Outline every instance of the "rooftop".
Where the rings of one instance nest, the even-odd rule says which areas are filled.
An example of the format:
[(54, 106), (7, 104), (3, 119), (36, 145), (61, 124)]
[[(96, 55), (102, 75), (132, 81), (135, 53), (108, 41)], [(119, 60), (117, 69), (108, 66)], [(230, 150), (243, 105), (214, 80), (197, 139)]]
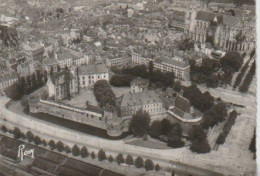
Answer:
[(108, 69), (105, 64), (91, 64), (87, 65), (83, 65), (79, 67), (79, 74), (82, 75), (91, 74), (104, 73), (108, 72)]
[(162, 101), (159, 96), (155, 91), (149, 90), (151, 91), (146, 91), (135, 93), (131, 93), (125, 94), (120, 97), (119, 98), (119, 104), (121, 107), (128, 106), (132, 106), (148, 104), (158, 103), (162, 103)]

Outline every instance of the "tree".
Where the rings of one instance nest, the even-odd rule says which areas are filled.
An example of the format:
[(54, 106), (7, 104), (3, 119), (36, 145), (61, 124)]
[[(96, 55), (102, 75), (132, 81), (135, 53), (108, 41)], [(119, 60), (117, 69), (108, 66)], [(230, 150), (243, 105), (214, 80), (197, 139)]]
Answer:
[(155, 167), (155, 171), (159, 171), (160, 169), (160, 168), (159, 164), (156, 164)]
[(162, 131), (164, 135), (168, 135), (168, 134), (172, 128), (172, 126), (169, 120), (165, 118), (161, 121)]
[(254, 131), (254, 134), (251, 140), (250, 147), (249, 145), (249, 150), (254, 153), (256, 152), (256, 131)]
[(51, 150), (52, 150), (56, 149), (56, 145), (54, 141), (52, 140), (50, 140), (48, 144), (49, 144)]
[(29, 96), (26, 95), (22, 96), (21, 103), (21, 104), (23, 107), (27, 107), (28, 105), (28, 97)]
[(194, 125), (191, 129), (191, 130), (188, 131), (189, 137), (191, 141), (196, 140), (202, 140), (206, 138), (206, 134), (202, 128), (200, 128), (202, 127), (198, 125)]
[(110, 105), (114, 107), (116, 104), (115, 98), (116, 99), (115, 95), (112, 90), (109, 84), (106, 80), (98, 80), (94, 85), (94, 89), (93, 87), (94, 94), (101, 107), (106, 107), (104, 106)]
[(44, 76), (43, 80), (44, 78), (44, 83), (46, 83), (48, 79), (48, 74), (46, 70), (44, 72)]
[(175, 81), (177, 82), (174, 82), (173, 88), (176, 92), (180, 92), (181, 90), (181, 85), (180, 81)]
[(144, 162), (142, 158), (141, 157), (137, 157), (135, 160), (135, 165), (137, 168), (141, 168), (145, 165), (144, 164), (143, 162)]
[(10, 99), (15, 101), (20, 99), (22, 96), (22, 92), (24, 91), (22, 91), (20, 86), (19, 83), (14, 83), (14, 84), (8, 87), (5, 91), (6, 96), (10, 98)]
[(21, 138), (21, 132), (19, 128), (15, 127), (13, 133), (14, 138), (17, 139)]
[(43, 139), (42, 142), (43, 146), (47, 146), (47, 144), (46, 140)]
[(60, 65), (58, 65), (57, 68), (57, 72), (60, 72), (61, 70)]
[(227, 115), (227, 109), (226, 104), (221, 101), (212, 107), (209, 111), (205, 112), (203, 116), (203, 120), (202, 124), (201, 124), (203, 128), (208, 129), (210, 127), (212, 127), (225, 120), (225, 118)]
[(222, 66), (223, 69), (226, 70), (230, 69), (234, 71), (235, 72), (237, 72), (241, 67), (243, 63), (243, 57), (240, 55), (241, 54), (235, 51), (229, 51), (231, 52), (227, 52), (223, 58), (221, 58), (220, 62)]
[(177, 124), (173, 124), (173, 128), (171, 130), (168, 134), (168, 146), (175, 148), (179, 148), (184, 146), (184, 142), (181, 139), (182, 133), (182, 129), (179, 123), (175, 123)]
[(193, 106), (198, 109), (202, 112), (204, 112), (208, 110), (212, 107), (214, 103), (214, 99), (210, 94), (209, 92), (205, 92), (203, 93), (198, 89), (196, 85), (194, 85), (194, 84), (190, 86), (185, 88), (183, 94), (184, 97), (188, 99)]
[(153, 69), (154, 65), (153, 67), (153, 61), (149, 61), (149, 87), (151, 87), (151, 77), (153, 74)]
[(44, 76), (38, 69), (36, 73), (37, 81), (38, 85), (37, 86), (38, 88), (44, 85)]
[(113, 157), (111, 155), (108, 157), (108, 160), (111, 164), (114, 160)]
[(66, 153), (71, 153), (71, 149), (67, 144), (65, 148)]
[(94, 158), (96, 157), (94, 152), (92, 150), (91, 157), (92, 159), (96, 159)]
[(34, 136), (32, 132), (28, 131), (26, 134), (26, 137), (29, 142), (32, 142), (34, 140)]
[(210, 152), (211, 149), (206, 139), (205, 139), (201, 141), (197, 140), (194, 140), (191, 145), (190, 148), (190, 149), (192, 152), (201, 153), (206, 153)]
[(34, 141), (35, 144), (38, 145), (42, 143), (40, 142), (42, 142), (40, 137), (39, 136), (35, 136)]
[(210, 152), (211, 149), (208, 143), (206, 136), (206, 134), (200, 126), (196, 125), (197, 126), (193, 126), (191, 130), (189, 132), (189, 137), (192, 142), (191, 147), (190, 145), (190, 150), (194, 152), (201, 153), (206, 153)]
[(64, 144), (60, 141), (58, 141), (56, 145), (57, 149), (59, 152), (63, 152), (65, 148), (64, 149)]
[(100, 151), (99, 149), (98, 156), (99, 161), (102, 161), (106, 159), (106, 155), (104, 150), (101, 149)]
[(80, 152), (82, 158), (84, 158), (88, 157), (89, 154), (87, 149), (84, 145), (84, 148), (83, 146)]
[(144, 166), (146, 170), (147, 171), (155, 169), (154, 168), (154, 164), (152, 160), (148, 159), (146, 160), (145, 161), (145, 165)]
[(130, 127), (129, 128), (131, 132), (132, 132), (134, 136), (142, 137), (146, 134), (148, 134), (148, 133), (150, 122), (151, 121), (149, 113), (140, 109), (137, 113), (133, 115), (130, 123)]
[(150, 136), (155, 138), (159, 138), (159, 136), (163, 134), (163, 130), (161, 121), (157, 120), (153, 121), (150, 127), (149, 132)]
[(116, 158), (116, 160), (118, 164), (119, 166), (120, 164), (125, 162), (122, 154), (120, 153), (119, 153)]
[(132, 78), (130, 76), (118, 74), (114, 74), (116, 75), (112, 75), (110, 82), (112, 86), (119, 87), (129, 87), (131, 84)]
[(79, 147), (75, 144), (72, 149), (72, 152), (73, 156), (79, 156), (80, 152), (80, 151)]
[(2, 130), (5, 134), (8, 130), (4, 124), (2, 127)]
[(126, 162), (126, 164), (131, 165), (135, 164), (134, 163), (133, 157), (131, 155), (127, 155)]

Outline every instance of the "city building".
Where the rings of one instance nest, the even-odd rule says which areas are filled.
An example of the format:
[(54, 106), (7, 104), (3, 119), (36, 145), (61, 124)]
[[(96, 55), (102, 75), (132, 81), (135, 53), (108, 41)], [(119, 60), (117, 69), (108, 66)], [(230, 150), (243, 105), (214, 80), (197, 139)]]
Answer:
[(27, 62), (19, 64), (17, 68), (17, 74), (18, 72), (21, 77), (26, 77), (32, 75), (34, 72), (35, 74), (36, 69), (34, 63), (31, 61), (27, 61)]
[(79, 85), (81, 88), (85, 88), (95, 85), (93, 84), (99, 80), (105, 80), (109, 81), (109, 71), (105, 64), (92, 64), (88, 65), (83, 65), (78, 68)]
[[(255, 47), (255, 41), (253, 35), (254, 31), (254, 27), (252, 25), (251, 27), (247, 25), (248, 23), (244, 23), (243, 18), (235, 16), (219, 14), (210, 12), (202, 11), (198, 11), (195, 18), (191, 19), (191, 24), (187, 32), (190, 37), (195, 41), (203, 44), (209, 41), (213, 46), (227, 50), (246, 51), (252, 51)], [(252, 35), (249, 38), (248, 35)]]
[(14, 72), (9, 72), (7, 73), (8, 72), (0, 74), (0, 93), (2, 93), (9, 87), (15, 83), (18, 82), (18, 74)]
[(131, 58), (126, 54), (128, 53), (121, 53), (119, 52), (115, 54), (108, 54), (107, 58), (106, 59), (106, 65), (109, 67), (122, 67), (130, 65), (131, 61)]
[(180, 95), (177, 95), (174, 106), (169, 108), (168, 113), (171, 117), (172, 116), (177, 119), (183, 122), (199, 122), (202, 118), (202, 113), (192, 107), (189, 100), (185, 98)]
[(22, 44), (21, 47), (22, 50), (26, 57), (31, 60), (37, 60), (41, 61), (43, 59), (44, 51), (44, 46), (42, 44), (34, 42), (30, 42), (26, 41), (28, 42)]
[(158, 59), (157, 59), (153, 62), (154, 68), (155, 69), (161, 70), (162, 72), (169, 71), (167, 72), (172, 72), (174, 73), (176, 78), (182, 81), (186, 81), (190, 79), (190, 65), (183, 60), (182, 58), (178, 57), (174, 56), (176, 57), (170, 58), (166, 58), (166, 57)]
[(140, 77), (138, 77), (134, 79), (131, 83), (131, 93), (135, 93), (142, 92), (148, 90), (149, 85), (149, 81)]
[(165, 114), (165, 110), (163, 106), (163, 103), (158, 94), (154, 91), (144, 91), (142, 92), (125, 94), (118, 98), (118, 103), (120, 110), (120, 116), (124, 117), (127, 116), (131, 116), (141, 109), (142, 110), (146, 111), (153, 117), (160, 116)]
[(169, 24), (170, 27), (181, 31), (185, 31), (186, 27), (187, 29), (186, 24), (186, 12), (184, 11), (176, 10), (172, 10), (174, 11), (170, 11)]
[(73, 94), (78, 92), (78, 80), (76, 76), (71, 74), (70, 71), (65, 71), (61, 72), (58, 72), (48, 76), (48, 80), (46, 85), (48, 92), (48, 97), (52, 99), (52, 98), (56, 101), (62, 100), (69, 97)]

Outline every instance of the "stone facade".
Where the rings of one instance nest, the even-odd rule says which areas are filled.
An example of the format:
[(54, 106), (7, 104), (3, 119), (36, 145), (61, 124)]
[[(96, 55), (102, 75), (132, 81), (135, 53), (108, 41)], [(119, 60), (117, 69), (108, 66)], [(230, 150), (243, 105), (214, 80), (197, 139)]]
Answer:
[(229, 15), (217, 14), (209, 12), (204, 11), (200, 11), (196, 12), (194, 11), (189, 13), (190, 19), (190, 25), (187, 32), (191, 39), (202, 44), (209, 42), (216, 47), (226, 50), (247, 51), (252, 51), (255, 47), (255, 39), (254, 41), (255, 28), (254, 26), (250, 26), (250, 22), (244, 18)]
[(78, 81), (77, 77), (71, 74), (70, 71), (65, 71), (58, 73), (54, 73), (53, 75), (49, 75), (48, 80), (46, 86), (47, 86), (48, 94), (49, 97), (54, 99), (55, 101), (60, 100), (62, 100), (69, 97), (70, 95), (78, 92)]

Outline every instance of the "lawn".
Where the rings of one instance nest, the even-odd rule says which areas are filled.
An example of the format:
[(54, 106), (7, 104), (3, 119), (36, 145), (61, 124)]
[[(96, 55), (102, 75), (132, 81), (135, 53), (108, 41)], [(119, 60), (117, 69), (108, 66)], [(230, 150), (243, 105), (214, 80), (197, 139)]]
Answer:
[(136, 139), (132, 139), (124, 143), (128, 144), (138, 146), (149, 148), (158, 149), (171, 149), (171, 147), (168, 147), (166, 143), (165, 142), (157, 141), (159, 140), (149, 138), (148, 140), (144, 140), (141, 138), (134, 138)]
[(115, 94), (117, 98), (123, 95), (124, 94), (126, 94), (130, 92), (131, 91), (130, 87), (115, 87), (111, 86), (112, 90)]
[(87, 100), (89, 104), (94, 106), (98, 106), (98, 102), (97, 102), (93, 92), (93, 90), (87, 89), (80, 89), (79, 94), (73, 95), (71, 99), (72, 100), (65, 100), (63, 101), (64, 103), (69, 104), (73, 106), (80, 107), (84, 107), (82, 108), (86, 107), (86, 102)]

